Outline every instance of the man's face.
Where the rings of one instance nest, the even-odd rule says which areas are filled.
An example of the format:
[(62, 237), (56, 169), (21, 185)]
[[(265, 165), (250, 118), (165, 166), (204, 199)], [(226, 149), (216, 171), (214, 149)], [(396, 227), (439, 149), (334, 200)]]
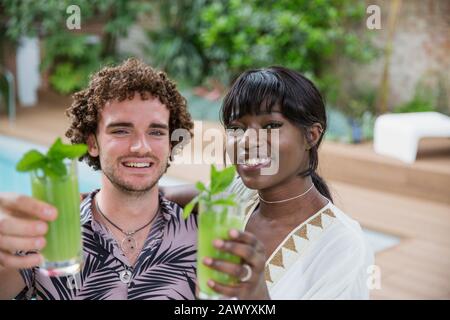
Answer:
[(130, 193), (142, 193), (150, 190), (158, 181), (166, 169), (170, 152), (169, 127), (169, 111), (165, 105), (160, 102), (158, 98), (151, 97), (147, 100), (142, 100), (139, 94), (135, 94), (133, 99), (120, 102), (112, 101), (106, 104), (101, 113), (96, 137), (90, 136), (88, 142), (90, 156), (99, 156), (102, 172), (114, 186), (122, 191)]

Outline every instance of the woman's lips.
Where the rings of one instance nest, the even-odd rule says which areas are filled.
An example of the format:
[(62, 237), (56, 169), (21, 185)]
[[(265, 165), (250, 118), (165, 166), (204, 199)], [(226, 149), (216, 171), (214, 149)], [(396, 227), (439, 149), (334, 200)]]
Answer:
[(244, 171), (248, 172), (253, 171), (255, 171), (261, 169), (261, 168), (270, 167), (271, 163), (271, 159), (269, 158), (265, 158), (261, 159), (251, 159), (247, 160), (243, 163), (238, 163), (238, 167)]

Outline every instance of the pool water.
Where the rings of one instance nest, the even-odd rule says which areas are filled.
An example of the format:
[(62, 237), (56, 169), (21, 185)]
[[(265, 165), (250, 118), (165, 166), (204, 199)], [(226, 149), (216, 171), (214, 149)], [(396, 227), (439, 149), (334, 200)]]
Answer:
[(375, 253), (383, 251), (396, 245), (400, 243), (401, 239), (400, 238), (393, 235), (387, 234), (372, 230), (364, 228), (363, 227), (363, 231), (366, 238), (368, 242), (371, 246)]

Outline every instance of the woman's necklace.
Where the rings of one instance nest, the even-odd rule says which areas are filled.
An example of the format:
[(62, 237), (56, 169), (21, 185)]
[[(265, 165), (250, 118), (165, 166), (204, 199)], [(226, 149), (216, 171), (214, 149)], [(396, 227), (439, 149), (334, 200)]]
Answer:
[(135, 230), (126, 232), (121, 228), (114, 223), (108, 218), (104, 215), (100, 208), (98, 204), (97, 198), (94, 199), (95, 205), (97, 210), (105, 220), (106, 220), (113, 226), (125, 235), (125, 238), (121, 241), (121, 245), (120, 246), (122, 250), (125, 254), (130, 253), (134, 253), (137, 247), (137, 242), (135, 238), (134, 237), (135, 234), (150, 225), (155, 218), (157, 214), (154, 215), (150, 221), (143, 226)]
[(296, 199), (305, 195), (314, 187), (314, 184), (312, 184), (310, 188), (301, 194), (294, 197), (282, 200), (274, 201), (269, 201), (265, 200), (258, 194), (260, 200), (265, 203), (270, 204), (282, 203)]

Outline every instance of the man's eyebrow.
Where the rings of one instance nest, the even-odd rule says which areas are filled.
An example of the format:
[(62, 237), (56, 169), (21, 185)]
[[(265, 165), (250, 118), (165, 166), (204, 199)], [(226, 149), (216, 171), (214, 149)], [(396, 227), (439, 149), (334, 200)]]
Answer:
[(157, 128), (169, 130), (169, 126), (163, 123), (151, 123), (149, 126), (149, 128)]
[[(109, 124), (108, 124), (106, 128), (108, 129), (110, 128), (123, 127), (127, 127), (131, 128), (135, 126), (132, 123), (128, 122), (113, 122)], [(155, 122), (154, 122), (149, 125), (149, 128), (156, 128), (169, 130), (169, 126), (163, 123)]]
[(133, 124), (129, 122), (113, 122), (109, 124), (108, 124), (106, 128), (125, 127), (133, 127)]

